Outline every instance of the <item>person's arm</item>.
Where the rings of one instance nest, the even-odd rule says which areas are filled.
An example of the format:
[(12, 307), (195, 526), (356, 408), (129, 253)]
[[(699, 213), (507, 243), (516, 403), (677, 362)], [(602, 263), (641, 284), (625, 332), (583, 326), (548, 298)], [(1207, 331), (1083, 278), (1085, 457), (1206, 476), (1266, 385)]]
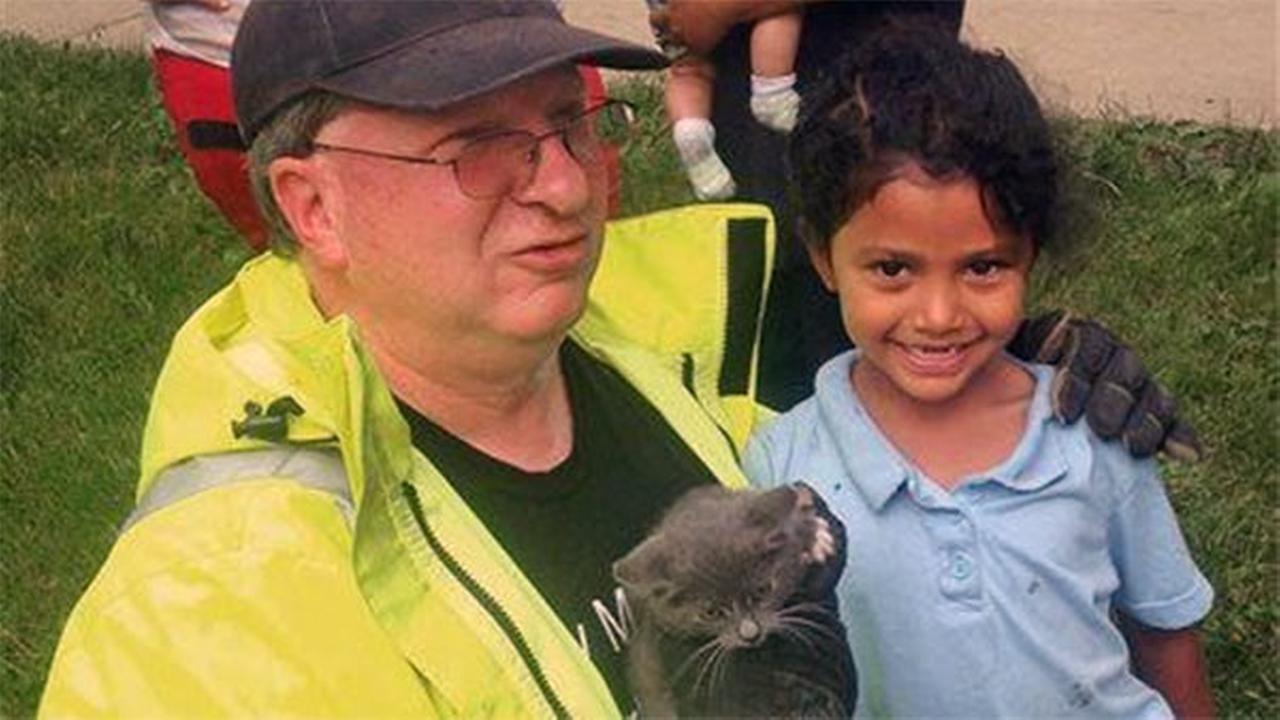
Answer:
[(432, 704), (438, 695), (409, 665), (362, 595), (352, 566), (350, 529), (332, 495), (301, 487), (293, 477), (245, 481), (186, 497), (145, 516), (124, 532), (68, 620), (50, 667), (38, 714), (42, 718), (91, 717), (155, 718), (216, 717), (434, 717), (443, 713)]
[(1131, 649), (1134, 670), (1138, 677), (1162, 695), (1180, 720), (1191, 718), (1215, 718), (1216, 714), (1212, 693), (1208, 681), (1200, 633), (1197, 626), (1176, 630), (1162, 630), (1146, 627), (1121, 613), (1120, 626)]
[(655, 10), (651, 15), (651, 21), (655, 26), (660, 27), (695, 53), (704, 55), (710, 53), (725, 35), (734, 25), (792, 11), (813, 0), (670, 0), (664, 9)]

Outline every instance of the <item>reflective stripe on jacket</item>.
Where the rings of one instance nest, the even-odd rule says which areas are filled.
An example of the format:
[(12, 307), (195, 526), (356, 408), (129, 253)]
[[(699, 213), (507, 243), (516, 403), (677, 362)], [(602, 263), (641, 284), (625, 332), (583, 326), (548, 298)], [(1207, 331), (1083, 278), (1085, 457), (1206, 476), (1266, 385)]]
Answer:
[[(143, 444), (137, 507), (99, 574), (74, 609), (56, 653), (40, 709), (43, 716), (318, 716), (606, 717), (620, 714), (603, 680), (556, 615), (428, 459), (413, 449), (406, 424), (347, 319), (319, 316), (297, 263), (265, 256), (249, 262), (233, 282), (196, 312), (178, 333), (155, 390)], [(587, 314), (573, 333), (584, 348), (618, 370), (650, 401), (713, 473), (728, 485), (744, 485), (735, 455), (762, 412), (753, 403), (760, 314), (772, 257), (772, 229), (765, 208), (739, 205), (703, 205), (611, 224)]]

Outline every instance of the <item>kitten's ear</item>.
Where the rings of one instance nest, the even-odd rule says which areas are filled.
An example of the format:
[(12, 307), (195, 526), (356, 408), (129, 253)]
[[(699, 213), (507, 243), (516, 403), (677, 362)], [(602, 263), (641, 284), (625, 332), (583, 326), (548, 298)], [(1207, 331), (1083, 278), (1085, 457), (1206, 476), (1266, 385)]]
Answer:
[(650, 584), (664, 573), (668, 564), (665, 552), (663, 552), (660, 534), (648, 538), (621, 559), (615, 562), (612, 569), (614, 579), (625, 587), (639, 588)]

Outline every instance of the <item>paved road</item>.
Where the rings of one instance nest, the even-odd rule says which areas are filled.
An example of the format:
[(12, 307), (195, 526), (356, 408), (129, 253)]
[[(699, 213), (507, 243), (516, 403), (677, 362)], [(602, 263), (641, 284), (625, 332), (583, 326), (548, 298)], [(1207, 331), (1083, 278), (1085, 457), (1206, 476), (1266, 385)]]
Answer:
[[(1003, 48), (1018, 61), (1050, 104), (1084, 115), (1137, 115), (1276, 127), (1277, 108), (1277, 0), (970, 0), (965, 23), (966, 36), (982, 45)], [(143, 34), (139, 0), (0, 0), (0, 29), (27, 33), (43, 39), (141, 47)], [(578, 23), (648, 42), (643, 0), (566, 0), (568, 17)]]

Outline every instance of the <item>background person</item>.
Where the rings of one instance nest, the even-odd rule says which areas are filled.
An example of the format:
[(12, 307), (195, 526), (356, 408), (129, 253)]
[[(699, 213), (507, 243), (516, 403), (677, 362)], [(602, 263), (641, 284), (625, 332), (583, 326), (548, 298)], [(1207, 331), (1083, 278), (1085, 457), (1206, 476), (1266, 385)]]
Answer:
[(235, 32), (249, 0), (148, 0), (148, 37), (155, 76), (163, 107), (173, 127), (178, 145), (202, 192), (255, 251), (266, 248), (268, 233), (249, 186), (244, 148), (235, 124), (228, 66)]
[[(736, 194), (734, 179), (715, 148), (715, 127), (710, 121), (716, 71), (715, 64), (705, 57), (689, 52), (687, 48), (667, 36), (659, 23), (652, 26), (659, 46), (672, 61), (665, 80), (664, 97), (667, 114), (672, 123), (673, 141), (696, 196), (702, 200), (724, 200)], [(788, 133), (794, 125), (799, 106), (799, 96), (795, 90), (795, 64), (803, 19), (802, 12), (792, 11), (759, 19), (752, 24), (750, 32), (751, 114), (760, 123), (777, 132)], [(649, 0), (649, 5), (655, 16), (661, 17), (666, 0)]]

